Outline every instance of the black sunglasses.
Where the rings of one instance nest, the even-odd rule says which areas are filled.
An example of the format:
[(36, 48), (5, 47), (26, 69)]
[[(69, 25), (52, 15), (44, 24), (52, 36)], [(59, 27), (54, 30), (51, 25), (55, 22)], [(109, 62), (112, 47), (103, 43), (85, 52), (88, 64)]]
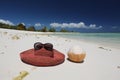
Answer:
[(45, 48), (47, 50), (52, 51), (53, 49), (53, 45), (51, 43), (47, 43), (43, 44), (40, 42), (36, 42), (34, 45), (34, 49), (37, 50), (42, 49), (40, 48)]

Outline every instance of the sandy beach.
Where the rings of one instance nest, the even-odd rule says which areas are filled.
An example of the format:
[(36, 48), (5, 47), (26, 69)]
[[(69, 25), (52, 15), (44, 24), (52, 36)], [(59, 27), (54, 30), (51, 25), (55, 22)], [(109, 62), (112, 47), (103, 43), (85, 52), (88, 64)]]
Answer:
[[(5, 29), (0, 29), (0, 79), (5, 80), (11, 80), (15, 77), (18, 76), (21, 71), (27, 71), (30, 73), (23, 79), (26, 80), (116, 80), (120, 79), (120, 50), (118, 49), (106, 47), (104, 46), (91, 43), (79, 41), (79, 40), (70, 39), (48, 35), (51, 33), (35, 32), (21, 31)], [(55, 49), (56, 49), (61, 52), (65, 55), (65, 62), (59, 65), (50, 67), (39, 67), (33, 66), (23, 63), (20, 59), (20, 53), (26, 50), (33, 48), (33, 46), (35, 42), (39, 42), (46, 43), (48, 42), (53, 44)], [(74, 45), (78, 45), (82, 47), (86, 52), (86, 57), (83, 63), (73, 63), (66, 59), (68, 58), (67, 54), (68, 50)]]

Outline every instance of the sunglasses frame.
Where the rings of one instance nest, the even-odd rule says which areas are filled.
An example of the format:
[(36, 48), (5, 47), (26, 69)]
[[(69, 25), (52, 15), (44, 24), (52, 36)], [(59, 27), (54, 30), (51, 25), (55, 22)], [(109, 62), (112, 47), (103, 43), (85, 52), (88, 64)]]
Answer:
[(36, 42), (34, 45), (34, 49), (37, 50), (39, 50), (43, 48), (49, 51), (52, 51), (53, 49), (53, 44), (49, 43), (46, 43), (44, 44), (40, 42)]

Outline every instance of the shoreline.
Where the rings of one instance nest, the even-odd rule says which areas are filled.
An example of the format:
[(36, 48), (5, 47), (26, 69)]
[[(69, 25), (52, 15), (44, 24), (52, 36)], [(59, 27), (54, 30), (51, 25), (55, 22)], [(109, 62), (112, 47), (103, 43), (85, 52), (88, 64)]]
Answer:
[[(1, 79), (7, 80), (11, 80), (19, 74), (19, 72), (24, 71), (24, 70), (29, 72), (29, 75), (25, 77), (25, 79), (23, 80), (34, 80), (38, 79), (45, 80), (57, 80), (58, 78), (61, 80), (67, 79), (68, 80), (78, 79), (78, 80), (82, 79), (83, 80), (116, 80), (120, 78), (119, 73), (120, 75), (120, 67), (119, 69), (120, 63), (120, 53), (119, 55), (120, 50), (119, 49), (109, 48), (91, 43), (84, 42), (76, 40), (54, 36), (46, 34), (43, 35), (43, 32), (42, 34), (27, 32), (26, 34), (26, 31), (18, 31), (4, 30), (0, 29), (0, 61), (1, 67), (0, 65), (1, 72), (0, 70)], [(19, 54), (24, 51), (29, 49), (33, 48), (33, 44), (36, 42), (48, 43), (46, 42), (48, 42), (53, 44), (55, 49), (56, 49), (61, 52), (65, 55), (65, 61), (64, 63), (57, 66), (49, 67), (37, 67), (25, 64), (20, 60)], [(74, 45), (80, 45), (86, 52), (86, 57), (83, 63), (74, 63), (67, 60), (68, 56), (67, 55), (68, 50)], [(47, 78), (46, 76), (47, 74)]]
[[(111, 38), (107, 39), (102, 38), (104, 39), (101, 38), (103, 37), (98, 37), (98, 41), (97, 42), (97, 38), (93, 38), (93, 40), (91, 37), (95, 37), (93, 36), (92, 35), (89, 39), (89, 35), (87, 39), (87, 37), (88, 36), (84, 37), (82, 35), (87, 33), (78, 33), (77, 37), (73, 32), (72, 38), (70, 34), (68, 34), (68, 37), (65, 33), (65, 37), (63, 32), (62, 34), (61, 32), (62, 36), (58, 35), (60, 34), (54, 36), (64, 37), (63, 38), (67, 38), (73, 40), (75, 40), (85, 43), (98, 45), (102, 47), (111, 48), (116, 49), (120, 49), (119, 46), (120, 46), (119, 43), (115, 43), (118, 42), (117, 40), (112, 42), (111, 39), (110, 41), (106, 41), (109, 40)], [(92, 33), (92, 34), (96, 34), (97, 33)], [(86, 34), (88, 35), (88, 33)], [(97, 35), (98, 34), (99, 34), (98, 32)], [(102, 34), (104, 34), (103, 32)], [(115, 37), (114, 39), (116, 39)], [(100, 33), (100, 34), (101, 34), (102, 33)], [(99, 36), (100, 35), (98, 35), (98, 36)], [(74, 36), (75, 36), (75, 37), (74, 38)], [(119, 37), (119, 36), (118, 35), (118, 37)], [(80, 37), (82, 38), (79, 38)], [(99, 41), (99, 39), (100, 39), (100, 40)]]
[[(19, 34), (26, 35), (29, 33), (29, 35), (48, 35), (48, 36), (54, 36), (54, 37), (63, 38), (63, 39), (70, 39), (70, 40), (78, 41), (79, 42), (85, 43), (85, 44), (88, 43), (88, 44), (92, 44), (98, 46), (98, 47), (102, 47), (102, 48), (108, 48), (108, 49), (111, 49), (112, 48), (112, 49), (118, 49), (119, 48), (111, 47), (111, 46), (104, 46), (104, 45), (101, 45), (98, 43), (89, 42), (89, 41), (77, 40), (77, 39), (65, 38), (65, 37), (61, 37), (61, 36), (54, 36), (54, 35), (51, 35), (55, 33), (55, 34), (63, 34), (62, 32), (33, 32), (33, 31), (21, 31), (21, 30), (2, 29), (0, 28), (0, 33), (7, 34), (8, 33), (14, 32), (17, 33), (18, 36)], [(16, 35), (12, 37), (14, 39), (14, 37), (17, 38)], [(70, 34), (70, 33), (64, 33), (64, 34)], [(18, 37), (18, 39), (20, 38)], [(6, 32), (8, 32), (6, 33)], [(76, 34), (78, 34), (76, 33)], [(1, 32), (2, 31), (2, 32)], [(24, 34), (23, 34), (24, 33)], [(72, 33), (71, 34), (72, 34)]]
[[(62, 34), (74, 34), (72, 33), (76, 34), (80, 34), (77, 32), (64, 32), (66, 33), (60, 32), (41, 32), (27, 31), (18, 30), (8, 29), (0, 28), (0, 33), (2, 33), (3, 32), (3, 34), (8, 34), (5, 32), (13, 32), (17, 33), (17, 35), (21, 34), (25, 35), (28, 35), (29, 32), (29, 35), (37, 35), (35, 36), (40, 35), (45, 35), (59, 37), (64, 39), (68, 39), (78, 41), (84, 43), (93, 44), (99, 46), (97, 47), (101, 47), (111, 49), (115, 49), (119, 50), (120, 48), (118, 48), (114, 46), (103, 44), (101, 44), (97, 42), (86, 41), (81, 39), (76, 40), (78, 39), (75, 39), (64, 37), (53, 35), (55, 34), (59, 34), (57, 35)], [(23, 33), (24, 33), (25, 34), (23, 34)], [(1, 31), (2, 31), (2, 32), (1, 32)]]
[[(0, 28), (0, 33), (1, 33), (1, 35), (5, 35), (11, 33), (11, 35), (17, 33), (17, 34), (11, 37), (12, 39), (17, 38), (17, 35), (36, 35), (36, 36), (39, 36), (39, 35), (47, 35), (47, 36), (53, 36), (53, 37), (57, 37), (57, 38), (63, 38), (63, 39), (67, 39), (67, 40), (73, 40), (73, 41), (81, 42), (81, 43), (85, 43), (86, 44), (87, 43), (87, 44), (92, 44), (92, 45), (98, 46), (98, 49), (99, 47), (102, 47), (102, 48), (108, 48), (108, 49), (116, 49), (116, 50), (119, 50), (119, 48), (111, 47), (111, 46), (100, 45), (99, 43), (93, 43), (94, 42), (84, 41), (79, 39), (77, 40), (77, 39), (67, 38), (67, 37), (55, 36), (51, 34), (70, 34), (69, 32), (68, 33), (62, 33), (62, 32), (34, 32), (34, 31), (21, 31), (21, 30), (2, 29)], [(75, 33), (76, 35), (77, 33)], [(18, 39), (20, 38), (18, 37)], [(71, 34), (72, 34), (72, 33)]]

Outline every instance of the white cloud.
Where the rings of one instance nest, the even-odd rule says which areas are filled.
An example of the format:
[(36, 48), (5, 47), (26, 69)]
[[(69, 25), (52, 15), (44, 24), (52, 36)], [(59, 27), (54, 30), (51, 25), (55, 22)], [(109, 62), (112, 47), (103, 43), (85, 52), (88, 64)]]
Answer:
[(36, 23), (35, 26), (38, 27), (42, 25), (40, 23)]
[(88, 28), (93, 29), (98, 29), (102, 28), (102, 26), (98, 26), (98, 28), (95, 24), (91, 24), (86, 28), (90, 29)]
[(11, 21), (7, 20), (0, 19), (0, 23), (11, 25), (14, 25)]
[(82, 22), (79, 22), (81, 23), (51, 23), (50, 25), (51, 27), (55, 27), (68, 28), (79, 28), (92, 29), (98, 29), (102, 28), (102, 26), (98, 26), (98, 28), (95, 24), (91, 24), (88, 26), (84, 24), (86, 23)]
[(25, 23), (24, 22), (20, 23), (23, 24), (25, 27)]
[(26, 26), (24, 22), (20, 22), (22, 23), (17, 23), (17, 25), (21, 24), (25, 26)]

